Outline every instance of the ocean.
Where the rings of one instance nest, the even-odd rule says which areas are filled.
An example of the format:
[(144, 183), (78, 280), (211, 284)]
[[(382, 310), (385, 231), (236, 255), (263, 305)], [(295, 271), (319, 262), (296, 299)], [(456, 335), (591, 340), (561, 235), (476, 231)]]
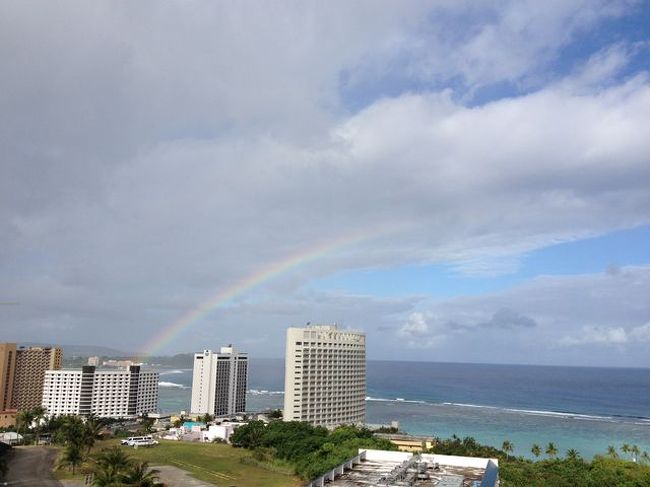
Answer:
[[(386, 424), (395, 420), (400, 422), (401, 429), (412, 434), (448, 437), (455, 434), (461, 437), (472, 436), (482, 443), (500, 447), (504, 439), (514, 443), (514, 454), (532, 457), (530, 450), (533, 442), (543, 447), (553, 441), (561, 453), (573, 447), (585, 458), (606, 453), (608, 445), (636, 444), (643, 450), (650, 451), (650, 369), (501, 365), (376, 361), (367, 361), (367, 423)], [(282, 359), (250, 359), (248, 410), (283, 407), (284, 364)], [(189, 410), (192, 375), (192, 370), (161, 370), (159, 407), (166, 412)]]

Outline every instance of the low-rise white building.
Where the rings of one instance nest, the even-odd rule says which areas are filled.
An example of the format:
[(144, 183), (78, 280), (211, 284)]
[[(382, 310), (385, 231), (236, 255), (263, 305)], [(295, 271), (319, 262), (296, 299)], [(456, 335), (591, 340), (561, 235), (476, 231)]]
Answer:
[(415, 454), (406, 452), (360, 449), (358, 455), (308, 483), (305, 487), (326, 487), (377, 486), (387, 486), (408, 485), (414, 487), (462, 487), (466, 486), (499, 487), (499, 464), (498, 459), (430, 454)]
[(141, 371), (140, 366), (131, 366), (124, 370), (98, 370), (93, 366), (85, 366), (80, 370), (48, 370), (45, 374), (42, 405), (50, 415), (86, 415), (93, 414), (100, 417), (122, 418), (157, 412), (159, 373), (154, 371)]
[(207, 430), (202, 431), (202, 441), (207, 442), (211, 442), (216, 439), (220, 439), (230, 443), (230, 438), (236, 428), (247, 423), (224, 423), (220, 425), (210, 425)]
[(24, 437), (16, 432), (4, 432), (0, 434), (0, 441), (9, 445), (16, 445), (22, 443)]

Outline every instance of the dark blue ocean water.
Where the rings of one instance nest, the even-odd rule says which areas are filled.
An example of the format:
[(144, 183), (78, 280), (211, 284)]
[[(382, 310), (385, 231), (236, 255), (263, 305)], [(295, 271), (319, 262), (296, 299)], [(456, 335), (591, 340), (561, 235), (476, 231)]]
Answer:
[[(499, 447), (505, 439), (515, 444), (515, 453), (528, 456), (533, 443), (545, 444), (553, 440), (562, 452), (570, 448), (578, 449), (586, 458), (605, 451), (608, 445), (636, 444), (650, 452), (650, 369), (559, 367), (375, 361), (368, 361), (367, 422), (372, 423), (388, 423), (396, 419), (408, 433), (447, 437), (452, 435), (473, 436), (479, 441)], [(284, 363), (279, 359), (251, 359), (249, 382), (249, 410), (283, 406)], [(189, 409), (191, 378), (191, 370), (164, 371), (161, 377), (160, 406), (162, 410), (175, 411)]]

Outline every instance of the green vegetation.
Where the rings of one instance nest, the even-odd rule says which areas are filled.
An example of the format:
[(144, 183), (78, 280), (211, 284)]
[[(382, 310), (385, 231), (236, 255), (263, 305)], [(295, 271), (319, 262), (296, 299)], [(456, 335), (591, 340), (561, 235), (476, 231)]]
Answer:
[(65, 416), (58, 418), (52, 418), (47, 424), (47, 429), (52, 435), (52, 443), (62, 445), (64, 449), (59, 458), (58, 467), (60, 469), (67, 467), (74, 477), (77, 468), (82, 465), (89, 455), (92, 448), (99, 437), (99, 433), (102, 427), (101, 421), (94, 417), (85, 418), (85, 420), (78, 416)]
[(266, 425), (260, 421), (254, 421), (236, 429), (231, 438), (233, 446), (254, 450), (253, 458), (259, 461), (269, 463), (281, 461), (293, 466), (297, 474), (304, 479), (312, 479), (357, 455), (359, 448), (369, 448), (389, 450), (396, 450), (396, 446), (387, 440), (374, 437), (370, 430), (353, 426), (342, 426), (330, 432), (326, 429), (299, 422), (284, 422), (276, 421)]
[(11, 451), (11, 446), (4, 443), (0, 441), (0, 480), (4, 479), (4, 477), (7, 473), (8, 463), (7, 459)]
[(283, 411), (280, 409), (276, 409), (269, 411), (267, 414), (270, 419), (282, 419), (283, 417)]
[[(502, 450), (479, 444), (474, 438), (468, 437), (461, 439), (454, 435), (451, 439), (440, 440), (430, 452), (441, 454), (498, 458), (501, 483), (501, 487), (600, 487), (605, 486), (628, 487), (650, 487), (650, 459), (647, 452), (641, 452), (637, 446), (623, 445), (621, 452), (628, 457), (623, 459), (613, 446), (609, 446), (607, 456), (597, 456), (591, 461), (583, 460), (575, 449), (568, 449), (564, 458), (559, 458), (557, 447), (551, 442), (545, 447), (545, 453), (550, 458), (539, 461), (535, 461), (509, 455), (514, 446), (506, 439)], [(543, 454), (539, 444), (533, 444), (531, 451), (536, 458)]]
[(152, 487), (163, 484), (158, 483), (158, 470), (149, 468), (149, 462), (135, 460), (129, 457), (122, 448), (116, 445), (111, 448), (103, 449), (95, 458), (95, 466), (93, 470), (93, 481), (92, 485), (98, 487)]

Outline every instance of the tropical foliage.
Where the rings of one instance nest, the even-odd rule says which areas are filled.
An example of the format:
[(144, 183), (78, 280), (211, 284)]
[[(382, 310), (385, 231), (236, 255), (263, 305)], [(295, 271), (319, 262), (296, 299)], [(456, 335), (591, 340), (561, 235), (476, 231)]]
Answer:
[(5, 443), (0, 442), (0, 480), (3, 479), (7, 472), (8, 466), (8, 457), (11, 451), (11, 446)]
[[(479, 444), (474, 438), (468, 437), (462, 439), (454, 435), (451, 439), (439, 440), (431, 452), (442, 454), (496, 458), (499, 460), (501, 487), (599, 487), (606, 486), (629, 487), (639, 487), (650, 486), (650, 458), (636, 446), (624, 445), (620, 449), (623, 455), (619, 454), (614, 446), (609, 446), (607, 455), (597, 456), (591, 461), (584, 460), (575, 449), (568, 449), (564, 458), (560, 458), (558, 449), (552, 441), (544, 449), (548, 459), (536, 461), (510, 455), (511, 451), (515, 447), (508, 441), (504, 441), (502, 450)], [(542, 454), (542, 448), (537, 444), (532, 444), (531, 451), (536, 458)], [(626, 454), (629, 458), (623, 458)]]
[(159, 485), (157, 476), (158, 471), (150, 468), (148, 462), (144, 461), (133, 461), (118, 445), (108, 449), (103, 449), (97, 456), (95, 460), (94, 477), (92, 485), (98, 487), (153, 487)]
[(353, 426), (342, 426), (330, 432), (322, 427), (315, 427), (306, 423), (274, 421), (267, 425), (260, 421), (254, 421), (237, 428), (231, 437), (231, 441), (234, 446), (253, 450), (253, 457), (259, 461), (271, 461), (276, 458), (288, 462), (295, 467), (295, 473), (305, 479), (311, 479), (331, 469), (356, 455), (359, 448), (372, 448), (390, 450), (396, 450), (395, 446), (387, 440), (375, 438), (370, 430)]

